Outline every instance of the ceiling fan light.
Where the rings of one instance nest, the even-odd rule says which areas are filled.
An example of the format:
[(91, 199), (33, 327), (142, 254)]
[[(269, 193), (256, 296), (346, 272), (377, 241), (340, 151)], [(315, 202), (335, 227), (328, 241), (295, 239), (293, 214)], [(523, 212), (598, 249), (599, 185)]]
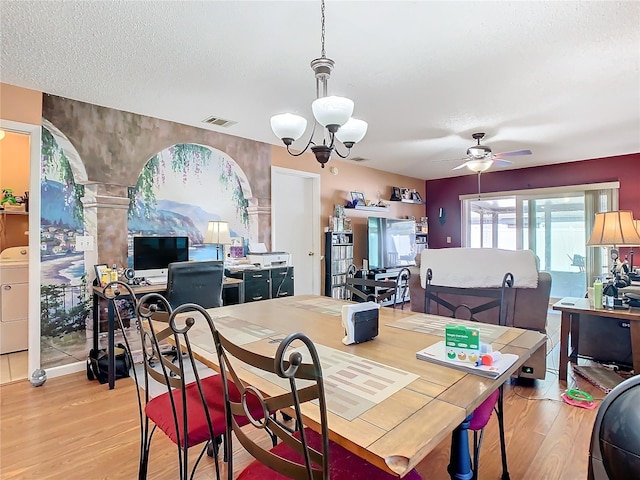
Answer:
[(313, 114), (317, 122), (324, 127), (333, 126), (339, 127), (345, 124), (350, 118), (353, 112), (354, 106), (354, 102), (347, 98), (334, 96), (320, 97), (312, 102), (312, 108)]
[(304, 117), (288, 113), (278, 114), (271, 117), (270, 122), (272, 130), (276, 136), (282, 140), (288, 145), (301, 137), (306, 129), (307, 121)]
[(343, 143), (346, 147), (351, 148), (356, 143), (360, 142), (364, 137), (368, 128), (368, 123), (359, 119), (351, 118), (339, 128), (335, 135), (338, 140)]
[(489, 159), (481, 159), (479, 160), (472, 160), (466, 163), (467, 168), (471, 170), (476, 173), (481, 173), (489, 169), (493, 163), (493, 161)]

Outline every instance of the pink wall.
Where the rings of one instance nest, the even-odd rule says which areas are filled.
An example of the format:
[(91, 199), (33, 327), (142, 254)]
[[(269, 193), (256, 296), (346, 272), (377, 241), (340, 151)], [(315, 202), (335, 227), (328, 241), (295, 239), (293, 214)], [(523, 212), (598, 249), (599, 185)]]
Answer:
[[(640, 219), (640, 153), (523, 169), (482, 173), (481, 185), (483, 193), (595, 183), (613, 181), (620, 181), (619, 200), (619, 210), (632, 210), (636, 219)], [(461, 212), (459, 195), (477, 193), (477, 178), (475, 174), (462, 177), (426, 181), (427, 205), (427, 215), (429, 219), (429, 248), (461, 247)], [(446, 212), (446, 220), (442, 226), (438, 220), (439, 208), (444, 208)], [(446, 236), (453, 238), (451, 244), (446, 243)]]

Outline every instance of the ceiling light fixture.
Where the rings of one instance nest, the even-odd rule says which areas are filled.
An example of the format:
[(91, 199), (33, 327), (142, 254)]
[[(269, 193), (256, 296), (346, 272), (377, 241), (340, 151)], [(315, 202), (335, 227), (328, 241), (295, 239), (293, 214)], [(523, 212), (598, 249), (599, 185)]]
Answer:
[[(333, 150), (340, 158), (347, 158), (353, 145), (362, 140), (366, 133), (368, 124), (364, 121), (351, 117), (354, 107), (354, 102), (346, 97), (328, 96), (327, 91), (327, 83), (335, 64), (333, 60), (325, 57), (325, 1), (321, 0), (321, 57), (313, 60), (310, 65), (316, 76), (316, 99), (312, 104), (312, 109), (315, 120), (309, 141), (302, 151), (293, 154), (290, 148), (291, 144), (303, 135), (307, 126), (307, 120), (303, 117), (290, 113), (278, 114), (271, 117), (270, 121), (271, 127), (276, 136), (281, 139), (286, 146), (289, 154), (293, 156), (300, 156), (310, 148), (323, 168), (330, 159)], [(313, 140), (317, 122), (325, 128), (322, 144), (316, 144)], [(347, 153), (343, 155), (337, 148), (336, 139), (342, 143), (347, 149)]]

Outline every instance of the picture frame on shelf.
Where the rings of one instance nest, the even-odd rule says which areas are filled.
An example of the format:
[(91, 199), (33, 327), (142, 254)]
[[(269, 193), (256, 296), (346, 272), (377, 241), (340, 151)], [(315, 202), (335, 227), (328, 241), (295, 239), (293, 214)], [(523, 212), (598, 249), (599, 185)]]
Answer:
[(105, 285), (109, 283), (109, 281), (105, 282), (102, 281), (103, 277), (104, 276), (102, 275), (107, 273), (108, 265), (106, 264), (95, 264), (94, 267), (96, 275), (96, 281), (97, 285), (102, 287), (107, 286)]
[(350, 192), (352, 200), (354, 203), (354, 205), (361, 204), (359, 205), (364, 205), (365, 203), (365, 197), (363, 193), (361, 192), (357, 192), (351, 191), (353, 192)]
[(411, 200), (411, 192), (409, 188), (403, 188), (405, 187), (401, 188), (401, 197), (402, 199)]
[(423, 200), (419, 192), (414, 189), (411, 194), (411, 199), (418, 202), (423, 202)]
[(393, 186), (392, 189), (392, 194), (390, 200), (393, 201), (400, 201), (402, 198), (401, 188), (399, 187)]

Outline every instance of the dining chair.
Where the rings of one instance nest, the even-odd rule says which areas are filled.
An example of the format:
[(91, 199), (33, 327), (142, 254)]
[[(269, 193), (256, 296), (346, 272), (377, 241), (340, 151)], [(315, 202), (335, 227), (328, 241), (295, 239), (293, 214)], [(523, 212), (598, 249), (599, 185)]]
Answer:
[[(506, 325), (509, 314), (509, 308), (512, 303), (513, 296), (514, 276), (510, 273), (506, 273), (503, 278), (501, 288), (462, 288), (437, 285), (433, 285), (433, 271), (428, 267), (426, 274), (425, 299), (425, 313), (431, 313), (432, 304), (436, 307), (438, 315), (447, 316), (473, 321), (484, 320), (490, 318), (498, 325)], [(474, 432), (472, 471), (472, 480), (478, 480), (480, 452), (485, 428), (495, 410), (498, 422), (501, 452), (501, 461), (503, 469), (501, 480), (510, 480), (507, 462), (504, 426), (503, 393), (503, 384), (481, 404), (474, 411), (468, 428)]]
[(346, 274), (345, 287), (348, 299), (361, 302), (372, 301), (376, 303), (390, 303), (395, 309), (398, 304), (404, 310), (404, 304), (407, 300), (409, 289), (409, 279), (412, 273), (405, 267), (400, 269), (395, 277), (391, 277), (383, 279), (364, 278), (358, 276), (357, 269), (353, 264), (349, 266)]
[[(212, 335), (211, 320), (206, 310), (198, 305), (186, 304), (173, 308), (165, 297), (158, 293), (150, 293), (137, 299), (130, 286), (121, 282), (113, 282), (105, 287), (105, 297), (113, 302), (124, 290), (131, 297), (135, 309), (142, 348), (142, 364), (141, 375), (134, 367), (133, 374), (137, 386), (139, 415), (141, 431), (139, 470), (138, 480), (147, 479), (149, 455), (152, 439), (156, 429), (160, 430), (177, 446), (179, 475), (181, 480), (192, 478), (211, 441), (216, 473), (216, 478), (220, 479), (217, 438), (223, 437), (227, 426), (224, 400), (226, 396), (239, 402), (239, 394), (233, 383), (223, 387), (224, 377), (214, 374), (203, 378), (192, 349), (192, 336), (196, 335), (194, 325), (204, 317), (205, 332)], [(175, 364), (163, 356), (161, 343), (170, 337), (179, 351), (184, 351), (186, 355), (179, 355)], [(189, 448), (199, 445), (204, 445), (191, 470), (189, 466)], [(248, 403), (251, 414), (258, 418), (262, 416), (262, 408), (257, 400), (250, 399)], [(126, 351), (133, 363), (130, 343), (125, 335)], [(155, 316), (160, 307), (163, 315)], [(158, 391), (154, 397), (151, 393), (152, 389)], [(118, 313), (118, 323), (123, 321)]]
[[(326, 402), (321, 364), (315, 346), (307, 336), (301, 333), (292, 333), (280, 342), (274, 355), (264, 355), (246, 349), (233, 343), (218, 331), (214, 331), (214, 339), (225, 389), (225, 403), (228, 414), (227, 419), (226, 442), (230, 449), (233, 435), (256, 460), (239, 473), (236, 480), (276, 480), (280, 479), (311, 480), (344, 480), (348, 479), (389, 480), (397, 477), (382, 470), (329, 439)], [(271, 377), (276, 381), (282, 381), (283, 393), (267, 398), (254, 386), (240, 379), (230, 358), (236, 359), (251, 367), (262, 379)], [(263, 415), (261, 421), (248, 417), (248, 401), (257, 399), (265, 412), (287, 408), (295, 422), (293, 428), (284, 420), (280, 421), (276, 416)], [(255, 435), (248, 434), (238, 421), (245, 417), (255, 429), (269, 429), (281, 440), (274, 448), (266, 448)], [(308, 426), (302, 412), (303, 407), (314, 419), (314, 430)], [(241, 401), (235, 400), (229, 387), (234, 383), (241, 396)], [(410, 480), (420, 480), (419, 474), (414, 470), (403, 478)], [(233, 479), (233, 459), (229, 458), (228, 479)]]

